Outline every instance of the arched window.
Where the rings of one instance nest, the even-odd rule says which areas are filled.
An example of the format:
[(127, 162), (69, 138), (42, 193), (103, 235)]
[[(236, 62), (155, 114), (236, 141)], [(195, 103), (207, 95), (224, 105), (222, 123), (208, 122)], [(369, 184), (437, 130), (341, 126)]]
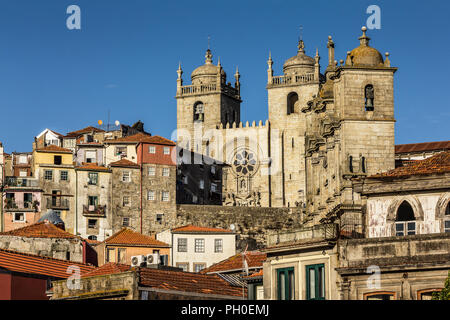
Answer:
[(204, 106), (202, 102), (196, 102), (194, 105), (193, 112), (194, 110), (194, 121), (198, 121), (203, 122), (204, 120)]
[(444, 232), (446, 233), (450, 233), (450, 200), (447, 204), (445, 212), (444, 228)]
[(395, 225), (396, 236), (415, 235), (416, 233), (416, 225), (414, 213), (413, 209), (407, 201), (403, 201), (398, 208), (397, 213)]
[(374, 111), (374, 90), (373, 85), (370, 84), (366, 86), (364, 91), (365, 95), (365, 110), (368, 111)]
[(294, 107), (296, 102), (298, 101), (298, 97), (297, 93), (293, 92), (292, 92), (288, 94), (287, 99), (287, 113), (288, 115), (295, 112), (295, 111)]
[(348, 168), (350, 173), (353, 173), (353, 157), (351, 156), (349, 156), (348, 163)]

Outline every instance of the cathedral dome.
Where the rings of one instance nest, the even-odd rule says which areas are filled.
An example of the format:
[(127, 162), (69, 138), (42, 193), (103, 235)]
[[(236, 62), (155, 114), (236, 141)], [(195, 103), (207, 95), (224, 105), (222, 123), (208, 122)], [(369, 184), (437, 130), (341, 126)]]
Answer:
[(286, 73), (304, 73), (313, 72), (314, 70), (315, 61), (314, 58), (307, 56), (305, 53), (303, 40), (300, 40), (298, 46), (298, 51), (297, 55), (286, 60), (283, 66), (283, 71), (286, 75)]
[(226, 73), (220, 65), (220, 61), (217, 66), (212, 63), (212, 55), (210, 50), (208, 49), (205, 56), (205, 64), (195, 69), (191, 74), (191, 79), (193, 84), (200, 83), (208, 83), (215, 82), (219, 73), (220, 73), (222, 79), (226, 79)]
[(352, 50), (349, 55), (352, 66), (367, 66), (371, 67), (382, 66), (384, 65), (383, 57), (379, 51), (369, 46), (369, 42), (370, 38), (366, 36), (367, 27), (362, 27), (363, 35), (359, 38), (360, 42), (360, 46)]

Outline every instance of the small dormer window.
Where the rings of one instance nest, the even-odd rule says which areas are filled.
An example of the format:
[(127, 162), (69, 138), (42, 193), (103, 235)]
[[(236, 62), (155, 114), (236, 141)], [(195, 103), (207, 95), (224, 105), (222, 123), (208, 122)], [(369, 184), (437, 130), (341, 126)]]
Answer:
[(374, 90), (373, 85), (367, 85), (365, 88), (365, 110), (368, 111), (374, 111)]

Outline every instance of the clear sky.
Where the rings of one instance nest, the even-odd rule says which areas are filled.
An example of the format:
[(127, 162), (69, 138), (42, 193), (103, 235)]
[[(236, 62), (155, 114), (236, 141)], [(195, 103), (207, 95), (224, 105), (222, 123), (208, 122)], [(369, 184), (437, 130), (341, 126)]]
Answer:
[[(336, 45), (336, 60), (345, 59), (346, 52), (358, 46), (358, 39), (369, 15), (365, 11), (370, 4), (377, 4), (381, 9), (381, 30), (368, 30), (372, 45), (382, 53), (390, 52), (391, 65), (400, 68), (395, 76), (396, 144), (449, 140), (450, 106), (450, 80), (449, 1), (351, 0), (341, 1), (319, 0), (312, 1), (294, 0), (225, 1), (75, 0), (0, 0), (0, 140), (8, 151), (31, 151), (33, 138), (47, 127), (63, 134), (97, 123), (100, 118), (106, 123), (109, 109), (111, 122), (116, 120), (129, 125), (139, 120), (145, 122), (145, 129), (153, 134), (169, 137), (176, 126), (176, 84), (178, 61), (182, 63), (185, 84), (190, 83), (190, 73), (203, 62), (209, 34), (215, 64), (219, 55), (230, 82), (237, 64), (241, 73), (242, 121), (267, 120), (267, 58), (270, 49), (274, 63), (275, 75), (281, 75), (283, 62), (295, 54), (300, 25), (302, 25), (307, 54), (313, 57), (318, 46), (323, 70), (327, 63), (326, 37), (331, 34)], [(66, 27), (67, 7), (73, 3), (81, 8), (81, 30), (70, 30)]]

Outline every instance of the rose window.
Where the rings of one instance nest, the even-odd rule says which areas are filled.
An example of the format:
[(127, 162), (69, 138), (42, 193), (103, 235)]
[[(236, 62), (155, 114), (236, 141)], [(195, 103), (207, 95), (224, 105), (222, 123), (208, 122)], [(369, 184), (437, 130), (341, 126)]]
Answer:
[(256, 169), (257, 163), (256, 159), (253, 153), (246, 150), (241, 150), (243, 151), (239, 151), (235, 154), (232, 164), (233, 162), (234, 171), (239, 175), (244, 175), (253, 174)]

